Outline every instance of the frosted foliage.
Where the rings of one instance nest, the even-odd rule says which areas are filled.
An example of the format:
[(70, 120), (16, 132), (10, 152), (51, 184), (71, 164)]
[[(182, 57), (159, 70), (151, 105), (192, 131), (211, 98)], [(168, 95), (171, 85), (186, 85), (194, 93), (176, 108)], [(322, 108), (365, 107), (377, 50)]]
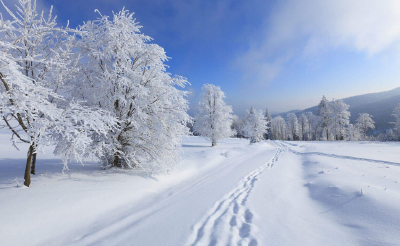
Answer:
[(310, 140), (309, 132), (310, 132), (309, 128), (309, 124), (307, 115), (304, 113), (302, 113), (299, 118), (299, 129), (300, 135), (299, 133), (300, 139), (301, 140)]
[(12, 21), (4, 20), (2, 15), (0, 22), (1, 27), (0, 31), (2, 38), (0, 42), (1, 53), (0, 58), (0, 115), (5, 125), (12, 133), (14, 147), (17, 140), (30, 144), (28, 155), (28, 161), (30, 161), (30, 156), (47, 145), (63, 144), (56, 152), (63, 157), (65, 168), (69, 159), (81, 160), (90, 150), (92, 140), (89, 135), (94, 134), (102, 135), (113, 123), (104, 111), (94, 110), (90, 108), (80, 106), (79, 102), (69, 100), (68, 93), (71, 88), (68, 82), (72, 79), (78, 58), (72, 52), (75, 39), (72, 30), (67, 27), (63, 28), (56, 27), (56, 17), (52, 17), (51, 10), (47, 18), (36, 12), (36, 2), (29, 0), (20, 0), (16, 14), (3, 5)]
[(266, 135), (265, 134), (266, 139), (270, 139), (272, 138), (272, 134), (271, 129), (272, 118), (269, 112), (268, 108), (266, 108), (265, 115), (265, 117), (267, 121), (268, 131)]
[(320, 117), (315, 115), (314, 116), (312, 112), (306, 112), (305, 114), (307, 118), (309, 133), (309, 140), (315, 140), (319, 139), (319, 135), (320, 127), (321, 124)]
[(323, 96), (318, 106), (318, 117), (320, 118), (320, 122), (323, 133), (323, 137), (325, 140), (329, 140), (329, 132), (331, 120), (331, 114), (329, 105), (329, 101), (327, 100), (325, 96)]
[(233, 135), (231, 136), (239, 137), (241, 132), (241, 124), (242, 126), (241, 119), (236, 115), (232, 115), (232, 122), (231, 126), (232, 132)]
[(287, 138), (287, 126), (285, 120), (280, 116), (276, 116), (278, 117), (273, 118), (271, 124), (271, 129), (273, 137), (273, 139), (278, 140), (286, 140)]
[(392, 116), (394, 116), (395, 120), (395, 122), (393, 122), (393, 123), (395, 127), (395, 133), (392, 134), (392, 138), (394, 134), (394, 138), (397, 140), (399, 140), (400, 139), (400, 103), (394, 110)]
[(357, 141), (361, 139), (361, 134), (360, 129), (357, 125), (349, 124), (349, 126), (347, 128), (347, 139), (351, 141)]
[(366, 133), (368, 129), (375, 129), (375, 123), (372, 119), (372, 116), (367, 113), (364, 113), (360, 114), (357, 120), (357, 126), (362, 135), (363, 140), (366, 140)]
[(208, 140), (212, 142), (212, 146), (216, 146), (218, 141), (225, 138), (232, 136), (233, 132), (231, 128), (232, 122), (232, 108), (224, 102), (225, 94), (219, 87), (211, 84), (205, 84), (202, 88), (201, 98), (199, 105), (199, 113), (195, 117), (194, 131)]
[(187, 92), (177, 89), (184, 87), (188, 80), (180, 76), (173, 77), (167, 72), (165, 63), (168, 59), (163, 48), (155, 44), (150, 43), (151, 38), (139, 32), (141, 27), (127, 10), (124, 9), (110, 17), (102, 15), (96, 20), (87, 22), (80, 26), (80, 36), (77, 46), (84, 57), (80, 65), (79, 78), (75, 85), (75, 97), (85, 100), (88, 106), (96, 106), (109, 112), (119, 121), (116, 128), (108, 132), (107, 138), (101, 139), (104, 143), (103, 149), (104, 155), (102, 159), (105, 166), (139, 167), (153, 173), (170, 171), (179, 160), (180, 141), (190, 133), (186, 123), (191, 120), (187, 113), (188, 105), (186, 98)]
[(286, 115), (287, 121), (287, 126), (289, 134), (290, 135), (288, 135), (291, 140), (297, 140), (298, 135), (299, 131), (299, 125), (297, 117), (294, 113), (290, 113)]
[(268, 125), (267, 127), (268, 122), (265, 117), (262, 111), (263, 110), (259, 110), (251, 108), (250, 110), (247, 110), (244, 122), (244, 129), (245, 137), (250, 138), (250, 143), (254, 143), (259, 142), (264, 139), (265, 134), (268, 130)]
[(331, 131), (335, 138), (335, 140), (343, 140), (345, 135), (345, 130), (349, 123), (350, 112), (348, 111), (349, 107), (347, 104), (346, 104), (341, 100), (334, 100), (329, 103), (330, 113), (331, 117), (330, 124)]

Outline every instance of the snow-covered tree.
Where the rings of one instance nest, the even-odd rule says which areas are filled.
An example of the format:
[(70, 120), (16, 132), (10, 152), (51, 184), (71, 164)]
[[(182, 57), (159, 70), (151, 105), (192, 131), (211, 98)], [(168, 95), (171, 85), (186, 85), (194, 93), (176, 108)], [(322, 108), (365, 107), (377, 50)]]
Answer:
[(68, 160), (72, 158), (80, 160), (88, 153), (88, 147), (91, 143), (90, 134), (100, 135), (113, 124), (111, 119), (107, 124), (108, 117), (104, 111), (83, 107), (79, 103), (68, 98), (68, 92), (71, 88), (68, 83), (72, 78), (77, 59), (72, 51), (74, 42), (74, 30), (67, 28), (58, 27), (50, 9), (49, 17), (45, 18), (43, 13), (39, 14), (36, 10), (36, 1), (26, 0), (19, 0), (16, 13), (14, 13), (2, 3), (11, 20), (4, 20), (2, 15), (0, 21), (0, 34), (2, 38), (0, 42), (1, 53), (0, 58), (0, 115), (5, 125), (12, 133), (12, 141), (16, 148), (16, 141), (20, 141), (29, 145), (25, 173), (25, 185), (30, 186), (30, 174), (35, 173), (36, 153), (47, 145), (64, 145), (55, 152), (61, 155), (66, 169)]
[(272, 118), (269, 112), (268, 108), (266, 108), (265, 115), (265, 117), (267, 121), (268, 130), (265, 136), (265, 139), (270, 139), (272, 138), (272, 134), (271, 129)]
[(246, 111), (246, 114), (243, 127), (244, 129), (245, 137), (249, 138), (250, 139), (250, 143), (254, 143), (259, 142), (264, 139), (264, 135), (268, 130), (267, 121), (264, 114), (263, 114), (262, 110), (253, 109), (253, 107), (251, 107), (251, 109)]
[(349, 123), (350, 112), (348, 111), (349, 107), (347, 104), (346, 104), (341, 100), (333, 100), (329, 103), (330, 119), (330, 124), (329, 126), (336, 140), (343, 140), (345, 135), (345, 130)]
[(209, 140), (212, 144), (212, 146), (216, 146), (218, 141), (225, 138), (232, 136), (233, 133), (231, 128), (232, 122), (232, 108), (224, 102), (225, 94), (219, 87), (211, 84), (206, 84), (202, 86), (201, 100), (199, 106), (199, 113), (195, 117), (195, 123), (194, 128), (197, 133)]
[(387, 141), (395, 141), (399, 139), (393, 131), (392, 129), (388, 129), (390, 130), (386, 133), (386, 137)]
[(361, 113), (356, 121), (358, 123), (356, 124), (360, 131), (362, 135), (363, 140), (366, 140), (366, 133), (368, 129), (368, 128), (373, 129), (375, 129), (374, 121), (372, 120), (372, 116), (367, 113)]
[(314, 113), (311, 112), (306, 112), (305, 115), (307, 119), (308, 125), (308, 136), (307, 134), (308, 140), (317, 140), (319, 130), (320, 122), (319, 117), (312, 114)]
[(349, 124), (346, 130), (347, 132), (347, 139), (351, 141), (356, 141), (360, 140), (361, 136), (360, 128), (358, 126), (351, 124)]
[(309, 137), (309, 125), (308, 118), (306, 114), (307, 113), (302, 113), (299, 118), (299, 127), (300, 135), (299, 133), (300, 140), (310, 140)]
[(286, 140), (287, 138), (287, 128), (285, 120), (280, 116), (276, 116), (278, 117), (273, 118), (271, 124), (271, 128), (273, 139), (278, 140)]
[(232, 115), (232, 126), (231, 124), (232, 134), (236, 136), (234, 137), (240, 138), (244, 137), (242, 131), (243, 133), (243, 119), (239, 117), (236, 115)]
[(331, 114), (329, 105), (329, 101), (327, 100), (325, 96), (323, 96), (318, 106), (318, 116), (320, 119), (321, 127), (324, 132), (324, 137), (325, 135), (326, 140), (329, 140), (329, 127), (331, 123)]
[(395, 134), (395, 139), (398, 140), (400, 139), (400, 103), (393, 111), (392, 116), (396, 117), (395, 118), (395, 122), (392, 122), (393, 125), (394, 123), (395, 128), (394, 126), (395, 131), (394, 136)]
[(293, 113), (288, 113), (286, 117), (287, 128), (289, 133), (289, 138), (292, 140), (297, 140), (299, 136), (299, 126), (297, 116)]
[(99, 14), (99, 18), (93, 21), (88, 21), (79, 27), (80, 35), (77, 44), (79, 51), (83, 57), (79, 65), (79, 78), (75, 84), (75, 96), (86, 101), (88, 106), (98, 107), (109, 112), (118, 122), (117, 127), (109, 131), (106, 138), (97, 139), (104, 144), (104, 156), (99, 156), (106, 167), (118, 167), (141, 168), (149, 172), (168, 172), (179, 160), (178, 152), (180, 148), (181, 139), (189, 134), (189, 130), (186, 124), (190, 119), (187, 113), (188, 105), (186, 98), (187, 92), (179, 89), (184, 87), (187, 82), (185, 78), (178, 76), (173, 77), (167, 72), (165, 63), (168, 59), (163, 48), (150, 42), (151, 38), (141, 33), (139, 24), (127, 10), (124, 9), (110, 17)]

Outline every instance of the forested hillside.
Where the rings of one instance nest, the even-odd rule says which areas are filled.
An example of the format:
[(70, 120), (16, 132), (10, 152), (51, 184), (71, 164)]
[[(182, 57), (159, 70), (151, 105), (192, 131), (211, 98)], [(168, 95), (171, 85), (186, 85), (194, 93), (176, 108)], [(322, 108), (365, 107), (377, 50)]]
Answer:
[[(344, 103), (348, 104), (350, 106), (349, 110), (351, 114), (350, 119), (350, 123), (354, 124), (356, 120), (360, 113), (367, 113), (373, 116), (373, 120), (375, 121), (375, 125), (376, 129), (381, 130), (391, 128), (393, 128), (393, 125), (389, 123), (395, 120), (392, 114), (393, 110), (400, 102), (400, 87), (391, 90), (382, 92), (365, 94), (346, 98), (342, 99)], [(289, 113), (294, 112), (299, 116), (302, 112), (306, 112), (311, 111), (315, 116), (317, 113), (318, 106), (314, 106), (301, 111), (302, 110), (293, 110), (288, 112), (272, 115), (272, 117), (280, 116), (285, 117)]]

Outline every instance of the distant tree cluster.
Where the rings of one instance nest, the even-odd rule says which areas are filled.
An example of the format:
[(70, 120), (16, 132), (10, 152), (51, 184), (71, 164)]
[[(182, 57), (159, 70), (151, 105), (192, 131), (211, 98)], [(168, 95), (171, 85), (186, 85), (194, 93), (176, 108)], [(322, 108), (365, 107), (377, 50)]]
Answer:
[(205, 84), (202, 88), (201, 100), (199, 104), (199, 112), (194, 118), (194, 125), (193, 127), (194, 133), (203, 137), (210, 141), (212, 146), (217, 146), (218, 141), (222, 139), (234, 136), (238, 137), (242, 137), (250, 139), (250, 143), (257, 143), (264, 139), (269, 130), (268, 121), (261, 110), (253, 109), (247, 110), (245, 117), (242, 119), (232, 114), (232, 107), (226, 104), (223, 100), (225, 97), (225, 93), (217, 86), (209, 84)]
[(381, 141), (400, 141), (400, 103), (393, 111), (393, 112), (392, 116), (395, 118), (395, 122), (389, 122), (394, 125), (394, 130), (390, 129), (383, 133), (380, 133), (376, 138), (376, 140)]
[(367, 130), (375, 128), (372, 116), (366, 113), (360, 114), (355, 125), (350, 124), (349, 117), (350, 117), (349, 106), (341, 100), (336, 100), (328, 101), (324, 95), (318, 106), (318, 113), (316, 116), (311, 112), (306, 112), (302, 113), (298, 116), (293, 113), (288, 113), (285, 119), (280, 116), (273, 118), (271, 124), (271, 138), (277, 140), (301, 140), (305, 141), (326, 140), (368, 140)]

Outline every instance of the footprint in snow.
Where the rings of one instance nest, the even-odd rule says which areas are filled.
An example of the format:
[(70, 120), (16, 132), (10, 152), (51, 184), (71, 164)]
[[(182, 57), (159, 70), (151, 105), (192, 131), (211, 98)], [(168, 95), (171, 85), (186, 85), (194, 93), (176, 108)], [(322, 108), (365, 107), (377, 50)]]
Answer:
[(278, 149), (273, 158), (267, 163), (252, 172), (244, 178), (242, 183), (220, 201), (216, 205), (203, 220), (196, 224), (192, 235), (188, 245), (243, 245), (258, 246), (258, 242), (251, 234), (253, 225), (251, 225), (254, 215), (246, 206), (246, 201), (250, 194), (258, 179), (257, 177), (266, 169), (271, 168), (273, 163), (277, 162), (279, 156), (283, 151)]

